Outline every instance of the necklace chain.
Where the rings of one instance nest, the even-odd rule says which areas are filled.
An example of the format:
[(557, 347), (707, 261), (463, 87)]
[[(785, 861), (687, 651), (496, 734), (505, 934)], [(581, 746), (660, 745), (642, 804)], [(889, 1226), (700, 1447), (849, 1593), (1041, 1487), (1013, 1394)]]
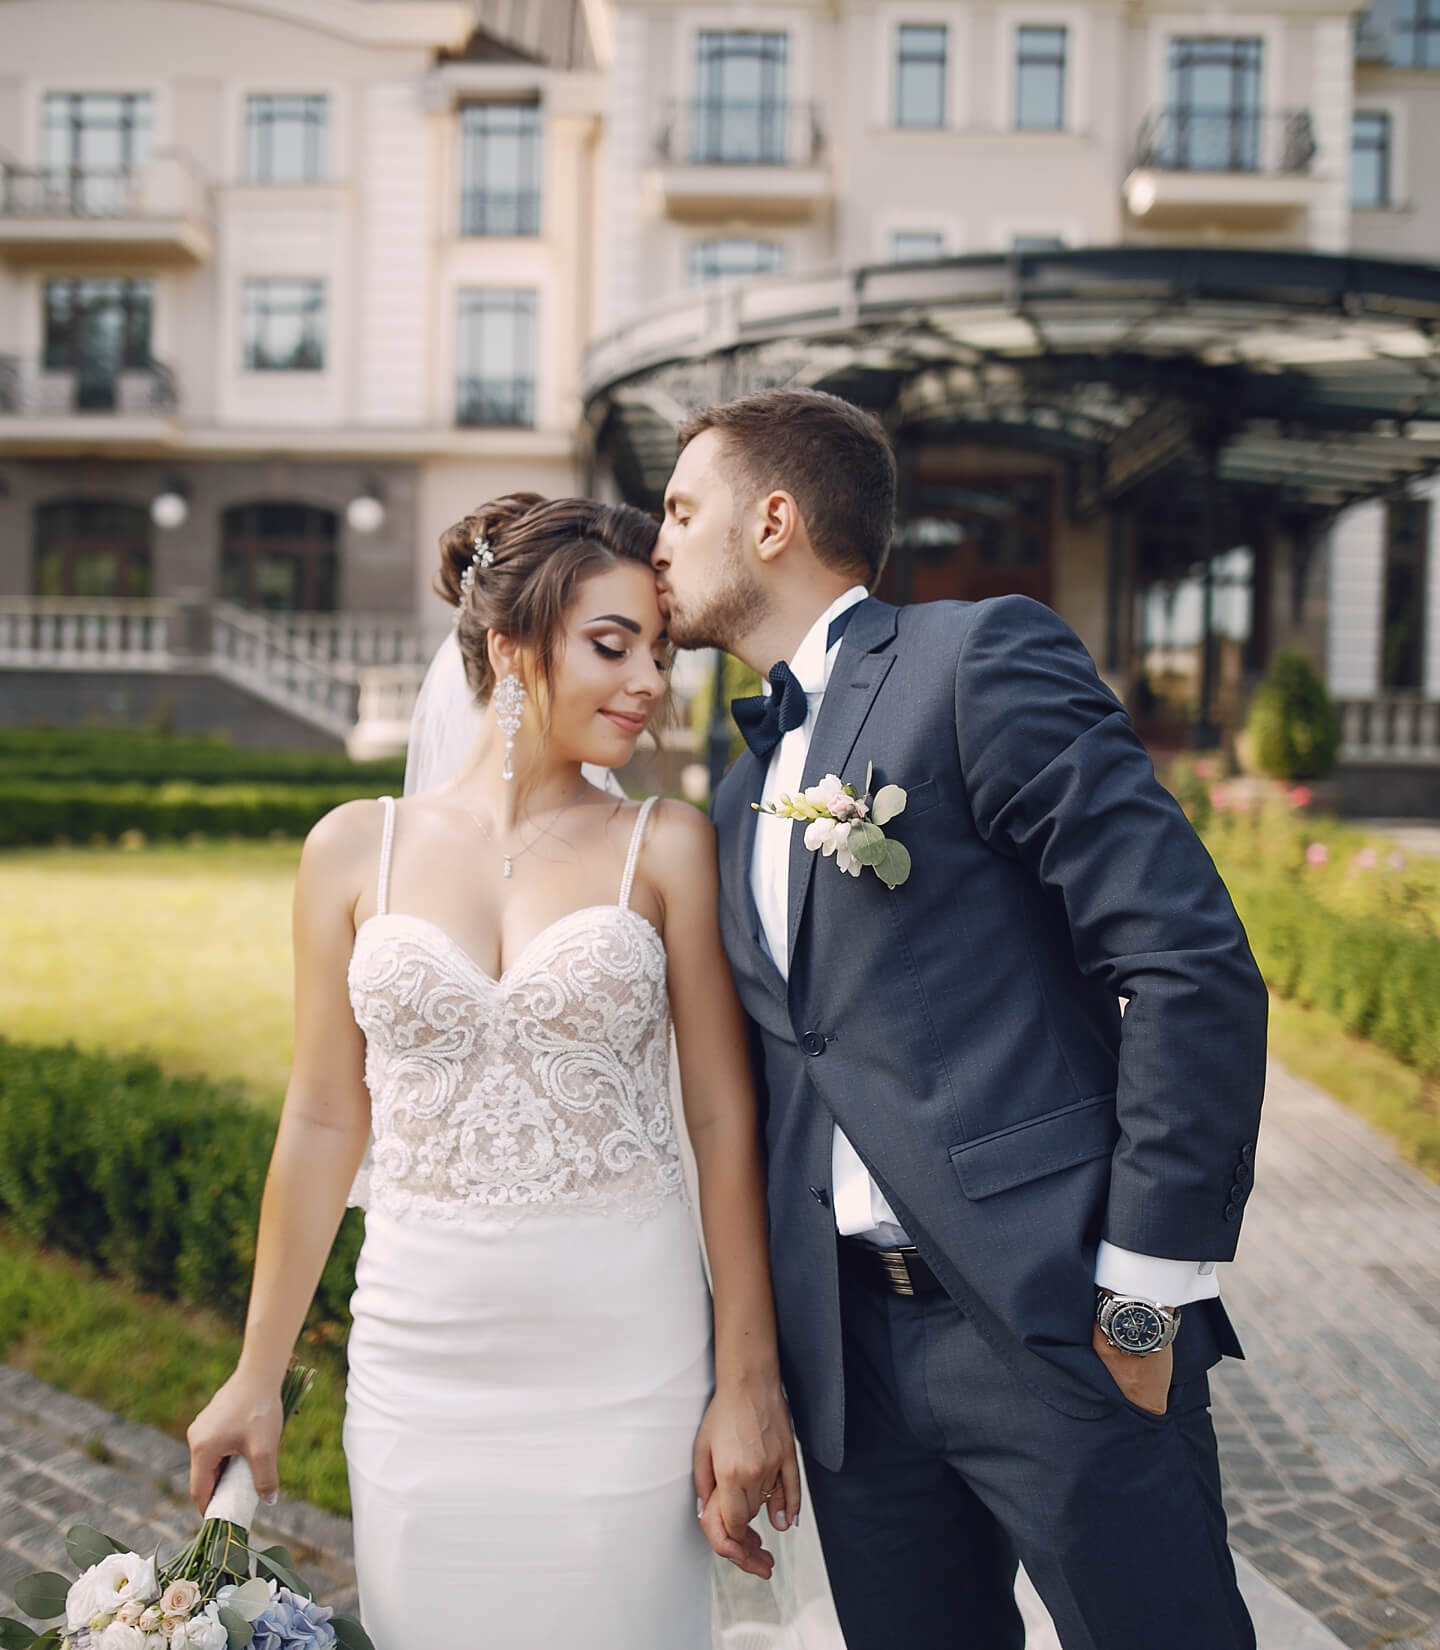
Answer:
[[(556, 810), (554, 818), (519, 849), (508, 851), (502, 849), (502, 877), (509, 880), (513, 875), (513, 861), (527, 853), (541, 840), (551, 832), (561, 816), (579, 803), (586, 787), (582, 779), (580, 789), (572, 799)], [(461, 809), (472, 821), (488, 841), (495, 843), (495, 835), (479, 816), (470, 809), (461, 805)]]

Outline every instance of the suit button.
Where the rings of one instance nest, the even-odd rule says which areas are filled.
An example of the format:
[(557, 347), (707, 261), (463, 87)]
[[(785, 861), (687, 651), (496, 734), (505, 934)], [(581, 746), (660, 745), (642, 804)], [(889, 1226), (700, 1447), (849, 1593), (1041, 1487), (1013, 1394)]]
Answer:
[(809, 1189), (812, 1195), (820, 1206), (825, 1209), (829, 1209), (831, 1205), (831, 1199), (829, 1191), (824, 1188), (811, 1185)]
[(1238, 1186), (1248, 1186), (1253, 1176), (1253, 1172), (1249, 1165), (1242, 1160), (1237, 1166), (1235, 1172), (1235, 1181)]
[(1254, 1154), (1254, 1146), (1248, 1143), (1242, 1147), (1240, 1155), (1243, 1162), (1248, 1166), (1253, 1164)]
[(1233, 1201), (1226, 1203), (1224, 1211), (1224, 1218), (1227, 1222), (1234, 1221), (1238, 1216), (1240, 1211), (1238, 1205)]
[(1244, 1187), (1238, 1181), (1231, 1186), (1229, 1194), (1230, 1205), (1237, 1207), (1244, 1202), (1246, 1195)]
[(809, 1031), (801, 1037), (801, 1046), (806, 1054), (813, 1057), (823, 1054), (825, 1047), (825, 1038), (817, 1032)]

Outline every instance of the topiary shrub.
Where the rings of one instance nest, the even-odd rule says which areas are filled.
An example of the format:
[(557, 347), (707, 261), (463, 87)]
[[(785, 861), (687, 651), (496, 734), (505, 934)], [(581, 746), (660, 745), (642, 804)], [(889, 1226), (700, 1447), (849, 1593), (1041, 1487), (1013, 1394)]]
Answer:
[(1341, 732), (1339, 715), (1322, 680), (1303, 653), (1290, 650), (1274, 657), (1264, 682), (1252, 699), (1247, 724), (1254, 760), (1264, 774), (1288, 781), (1323, 778), (1333, 770), (1338, 756)]

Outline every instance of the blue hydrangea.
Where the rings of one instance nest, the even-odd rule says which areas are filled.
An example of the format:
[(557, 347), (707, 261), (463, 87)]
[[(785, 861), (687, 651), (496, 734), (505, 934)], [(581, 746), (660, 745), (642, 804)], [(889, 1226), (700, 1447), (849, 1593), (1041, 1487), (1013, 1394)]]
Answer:
[(278, 1587), (270, 1605), (252, 1624), (253, 1633), (252, 1650), (328, 1650), (338, 1642), (331, 1623), (332, 1609), (301, 1597), (284, 1587)]

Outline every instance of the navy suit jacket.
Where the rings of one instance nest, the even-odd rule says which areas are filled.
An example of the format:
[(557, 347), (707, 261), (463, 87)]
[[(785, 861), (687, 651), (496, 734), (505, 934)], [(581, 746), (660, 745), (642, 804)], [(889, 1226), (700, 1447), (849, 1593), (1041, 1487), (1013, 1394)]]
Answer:
[[(885, 830), (912, 852), (911, 880), (891, 891), (868, 869), (857, 880), (803, 847), (803, 831), (755, 813), (765, 769), (747, 750), (725, 777), (713, 801), (722, 868), (721, 930), (752, 1032), (766, 1138), (770, 1234), (784, 1373), (800, 1439), (821, 1464), (838, 1468), (843, 1455), (844, 1407), (835, 1227), (829, 1197), (832, 1124), (839, 1123), (948, 1292), (1018, 1379), (1062, 1412), (1093, 1416), (1115, 1401), (1091, 1349), (1095, 1252), (1102, 1237), (1142, 1254), (1183, 1259), (1230, 1259), (1250, 1185), (1264, 1074), (1267, 997), (1238, 918), (1215, 868), (1078, 639), (1049, 608), (1024, 597), (971, 603), (860, 604), (840, 647), (809, 747), (803, 785), (834, 772), (863, 791), (866, 775), (906, 788), (909, 805)], [(790, 830), (788, 983), (764, 947), (749, 876), (755, 829)], [(1221, 1311), (1206, 1309), (1176, 1341), (1177, 1378), (1239, 1348)]]

